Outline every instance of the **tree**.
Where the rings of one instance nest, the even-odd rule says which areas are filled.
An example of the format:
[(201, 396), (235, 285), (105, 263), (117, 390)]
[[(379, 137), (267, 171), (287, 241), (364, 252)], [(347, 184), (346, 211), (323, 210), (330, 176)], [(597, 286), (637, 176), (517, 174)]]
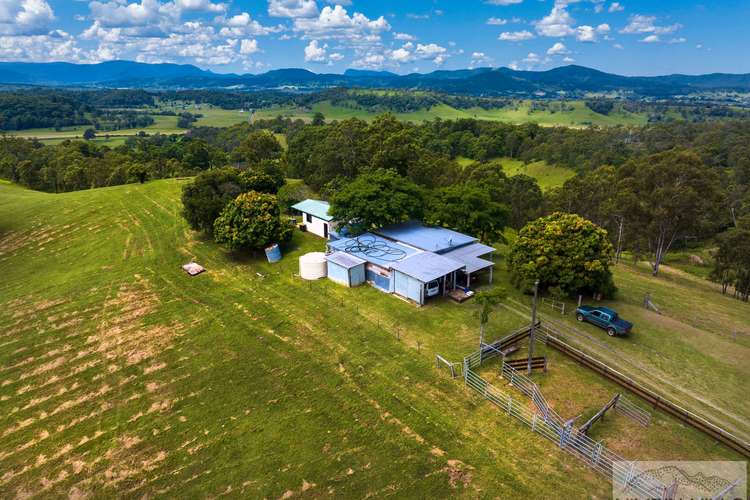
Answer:
[(480, 322), (480, 350), (484, 341), (484, 336), (486, 324), (488, 323), (493, 308), (503, 300), (506, 296), (505, 290), (499, 287), (495, 287), (488, 290), (478, 292), (475, 297), (475, 301), (480, 307), (478, 314)]
[(214, 223), (214, 238), (217, 243), (223, 244), (232, 250), (253, 250), (262, 248), (274, 243), (289, 241), (293, 231), (293, 226), (287, 221), (281, 218), (278, 202), (274, 195), (249, 191), (238, 196), (228, 203)]
[(706, 168), (695, 153), (687, 151), (669, 151), (636, 160), (632, 160), (618, 171), (619, 179), (615, 204), (622, 209), (622, 215), (630, 222), (631, 232), (636, 231), (633, 238), (641, 239), (649, 255), (653, 276), (657, 275), (662, 261), (677, 238), (688, 234), (699, 235), (716, 222), (714, 216), (723, 204), (718, 176), (713, 170)]
[(132, 163), (127, 169), (128, 178), (136, 181), (142, 184), (145, 182), (148, 177), (148, 170), (146, 166), (140, 163)]
[(96, 133), (94, 129), (90, 128), (88, 128), (84, 131), (83, 135), (83, 139), (86, 140), (92, 140), (96, 137)]
[(510, 216), (509, 225), (517, 230), (529, 221), (534, 219), (540, 215), (543, 202), (543, 197), (537, 181), (533, 178), (524, 174), (520, 174), (509, 177), (506, 182), (506, 196), (505, 203), (510, 209)]
[(413, 219), (421, 219), (423, 212), (423, 194), (421, 189), (410, 181), (400, 176), (394, 171), (381, 169), (361, 175), (334, 194), (331, 203), (331, 214), (333, 218), (344, 223), (355, 232), (364, 231)]
[(193, 230), (211, 231), (215, 220), (229, 201), (233, 199), (243, 191), (239, 170), (231, 168), (209, 170), (200, 174), (190, 183), (184, 186), (182, 196), (183, 209), (181, 213)]
[(509, 211), (507, 207), (492, 200), (488, 191), (476, 186), (472, 186), (463, 184), (440, 189), (429, 196), (429, 209), (427, 213), (427, 222), (446, 227), (475, 236), (484, 242), (490, 243), (503, 239), (502, 232), (507, 223)]
[(532, 283), (538, 279), (542, 290), (557, 286), (567, 294), (581, 293), (601, 293), (610, 297), (615, 291), (612, 274), (609, 268), (609, 262), (613, 254), (613, 247), (608, 238), (606, 231), (578, 215), (557, 212), (551, 215), (533, 221), (520, 230), (517, 238), (511, 247), (508, 263), (514, 285), (528, 291)]
[(298, 181), (291, 183), (287, 183), (280, 188), (277, 194), (278, 201), (282, 209), (289, 211), (292, 205), (309, 198), (313, 198), (314, 194), (310, 188), (300, 181)]
[(208, 146), (205, 141), (199, 140), (190, 140), (185, 150), (182, 160), (183, 163), (188, 170), (205, 170), (209, 168), (211, 156)]
[(314, 113), (311, 124), (314, 126), (318, 126), (325, 125), (325, 118), (324, 114), (318, 111)]
[(259, 130), (252, 133), (244, 139), (232, 153), (232, 160), (236, 162), (242, 162), (252, 166), (257, 166), (264, 160), (274, 160), (280, 158), (283, 151), (282, 146), (273, 134), (266, 130)]
[(741, 226), (736, 228), (732, 228), (717, 237), (718, 247), (715, 257), (714, 267), (710, 277), (721, 284), (723, 295), (727, 292), (729, 286), (733, 286), (735, 290), (735, 295), (745, 301), (749, 301), (750, 293), (750, 228)]
[(243, 191), (253, 191), (270, 194), (277, 194), (279, 187), (277, 180), (270, 176), (262, 172), (250, 171), (245, 171), (240, 174), (240, 182)]

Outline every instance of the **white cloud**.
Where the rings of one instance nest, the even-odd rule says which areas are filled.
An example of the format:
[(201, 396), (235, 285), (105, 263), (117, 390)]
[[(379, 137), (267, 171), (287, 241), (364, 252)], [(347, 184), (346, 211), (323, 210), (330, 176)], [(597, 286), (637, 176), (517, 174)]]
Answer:
[(505, 19), (496, 17), (491, 17), (487, 19), (486, 24), (491, 25), (495, 25), (499, 26), (507, 24), (509, 22)]
[(576, 27), (575, 31), (577, 40), (583, 42), (596, 42), (599, 34), (607, 34), (610, 30), (610, 26), (607, 23), (601, 24), (595, 28), (591, 26), (585, 25), (580, 26)]
[(352, 65), (354, 67), (366, 69), (381, 69), (386, 61), (385, 57), (381, 54), (367, 54), (362, 57), (354, 61)]
[(392, 51), (390, 54), (391, 59), (399, 64), (408, 62), (412, 60), (412, 55), (410, 51), (403, 47)]
[(241, 42), (240, 53), (244, 55), (250, 55), (260, 51), (257, 40), (253, 39), (243, 39)]
[(670, 44), (677, 44), (684, 43), (688, 40), (686, 38), (682, 37), (674, 37), (676, 38), (672, 38), (667, 42)]
[(318, 16), (318, 8), (315, 0), (269, 0), (268, 9), (268, 14), (273, 17), (298, 18), (310, 18)]
[(492, 62), (492, 58), (488, 56), (483, 52), (474, 52), (471, 54), (470, 65), (470, 69), (480, 66), (485, 65), (490, 65)]
[(398, 33), (398, 32), (393, 34), (394, 39), (404, 41), (412, 41), (416, 40), (416, 37), (412, 35), (405, 33)]
[(342, 6), (337, 5), (333, 8), (327, 6), (322, 9), (319, 16), (315, 18), (299, 18), (294, 20), (294, 31), (302, 33), (303, 39), (315, 39), (319, 40), (334, 39), (349, 46), (371, 47), (380, 43), (380, 34), (391, 29), (390, 25), (383, 16), (373, 20), (360, 13), (356, 12), (350, 16)]
[(282, 25), (272, 26), (265, 26), (253, 19), (247, 12), (243, 12), (226, 20), (220, 31), (220, 35), (229, 38), (237, 38), (245, 36), (261, 36), (279, 32), (285, 29)]
[(218, 13), (226, 11), (226, 5), (222, 3), (214, 3), (209, 0), (175, 0), (175, 5), (180, 9), (186, 11), (190, 11), (209, 12)]
[(54, 19), (54, 12), (46, 0), (0, 0), (0, 35), (37, 35), (46, 33), (49, 29), (49, 25)]
[(640, 42), (647, 43), (657, 43), (661, 41), (659, 36), (657, 35), (649, 35), (639, 40)]
[(75, 38), (62, 30), (55, 30), (47, 34), (41, 35), (24, 35), (0, 36), (0, 60), (42, 62), (61, 61), (80, 62), (91, 62), (93, 55), (77, 46)]
[(534, 38), (534, 34), (526, 30), (521, 31), (513, 32), (504, 32), (499, 35), (498, 39), (502, 41), (506, 41), (517, 42), (528, 40)]
[(619, 50), (623, 50), (624, 48), (621, 44), (617, 43), (616, 43), (612, 46), (615, 48)]
[(539, 55), (533, 52), (530, 52), (523, 60), (524, 62), (529, 63), (536, 63), (540, 62), (540, 58)]
[(666, 26), (658, 26), (655, 24), (656, 18), (655, 16), (649, 16), (637, 14), (630, 16), (628, 25), (619, 32), (626, 34), (653, 34), (657, 35), (673, 33), (681, 28), (681, 25), (677, 23)]
[(549, 14), (538, 21), (534, 23), (538, 34), (549, 37), (564, 37), (573, 35), (575, 31), (572, 26), (574, 24), (574, 20), (567, 11), (567, 2), (561, 0), (557, 0)]
[(570, 63), (576, 62), (575, 61), (575, 59), (569, 56), (566, 56), (563, 60), (563, 62), (571, 64)]
[(304, 49), (304, 57), (305, 61), (310, 62), (324, 62), (326, 58), (327, 45), (319, 46), (318, 40), (312, 40)]
[(571, 53), (564, 44), (560, 42), (558, 42), (548, 49), (546, 53), (551, 56), (557, 55), (561, 55)]
[(492, 5), (503, 6), (507, 6), (517, 4), (519, 4), (523, 2), (523, 0), (486, 0), (485, 3)]
[(420, 59), (427, 59), (439, 56), (445, 54), (447, 51), (447, 49), (434, 43), (424, 45), (422, 44), (417, 44), (416, 50), (414, 52), (415, 56)]
[(624, 10), (624, 7), (618, 2), (614, 2), (608, 7), (608, 12), (612, 13), (616, 12), (620, 12)]

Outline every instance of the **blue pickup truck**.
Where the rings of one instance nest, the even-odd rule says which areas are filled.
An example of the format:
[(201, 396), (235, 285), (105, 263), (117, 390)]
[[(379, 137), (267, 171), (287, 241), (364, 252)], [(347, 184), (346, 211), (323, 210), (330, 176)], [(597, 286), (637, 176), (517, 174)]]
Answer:
[(629, 334), (632, 328), (633, 324), (620, 318), (615, 310), (604, 307), (595, 307), (583, 305), (576, 309), (576, 317), (579, 322), (587, 321), (606, 330), (608, 335), (613, 336), (623, 336)]

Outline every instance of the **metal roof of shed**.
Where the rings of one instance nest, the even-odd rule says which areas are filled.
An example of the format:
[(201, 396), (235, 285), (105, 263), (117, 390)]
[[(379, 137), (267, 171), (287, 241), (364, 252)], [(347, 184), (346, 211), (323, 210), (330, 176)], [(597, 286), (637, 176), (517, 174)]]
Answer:
[(366, 261), (354, 255), (352, 255), (342, 251), (338, 251), (326, 256), (327, 260), (336, 264), (346, 269), (349, 269), (365, 263)]
[(441, 254), (448, 258), (464, 263), (466, 267), (466, 272), (471, 273), (493, 266), (494, 262), (484, 259), (478, 258), (496, 250), (492, 247), (476, 242), (475, 243), (463, 246)]
[(361, 235), (353, 238), (345, 238), (328, 242), (328, 247), (334, 250), (341, 251), (382, 267), (390, 269), (395, 262), (402, 260), (419, 251), (412, 248), (370, 233), (365, 233)]
[(328, 214), (330, 206), (328, 202), (320, 200), (306, 199), (292, 206), (292, 208), (304, 213), (307, 213), (325, 221), (330, 221), (334, 219)]
[(432, 252), (420, 252), (414, 254), (403, 260), (393, 264), (392, 268), (425, 283), (441, 277), (463, 268), (464, 264)]
[(448, 229), (436, 226), (427, 226), (418, 221), (413, 220), (406, 222), (387, 226), (377, 230), (377, 233), (386, 237), (429, 252), (443, 253), (451, 249), (459, 247), (476, 241), (476, 238)]

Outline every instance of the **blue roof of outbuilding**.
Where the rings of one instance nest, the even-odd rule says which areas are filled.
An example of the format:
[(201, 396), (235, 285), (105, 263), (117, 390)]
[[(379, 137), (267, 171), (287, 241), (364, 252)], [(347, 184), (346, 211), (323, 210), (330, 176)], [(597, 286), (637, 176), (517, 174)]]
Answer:
[(419, 251), (370, 233), (365, 233), (357, 237), (351, 238), (345, 238), (333, 241), (329, 241), (328, 245), (331, 249), (344, 252), (385, 268), (390, 269), (394, 263), (403, 259)]
[(328, 202), (319, 200), (307, 199), (292, 206), (292, 208), (304, 213), (310, 214), (313, 216), (326, 221), (330, 221), (334, 218), (329, 215), (328, 214), (330, 206)]
[(477, 241), (474, 237), (467, 235), (448, 229), (436, 226), (427, 226), (418, 221), (409, 221), (403, 223), (387, 226), (376, 231), (376, 233), (386, 237), (406, 244), (422, 250), (439, 253), (442, 253), (461, 246)]
[(392, 267), (396, 270), (412, 277), (424, 283), (431, 281), (451, 273), (454, 271), (464, 268), (464, 264), (432, 252), (419, 252), (401, 261), (394, 263)]

